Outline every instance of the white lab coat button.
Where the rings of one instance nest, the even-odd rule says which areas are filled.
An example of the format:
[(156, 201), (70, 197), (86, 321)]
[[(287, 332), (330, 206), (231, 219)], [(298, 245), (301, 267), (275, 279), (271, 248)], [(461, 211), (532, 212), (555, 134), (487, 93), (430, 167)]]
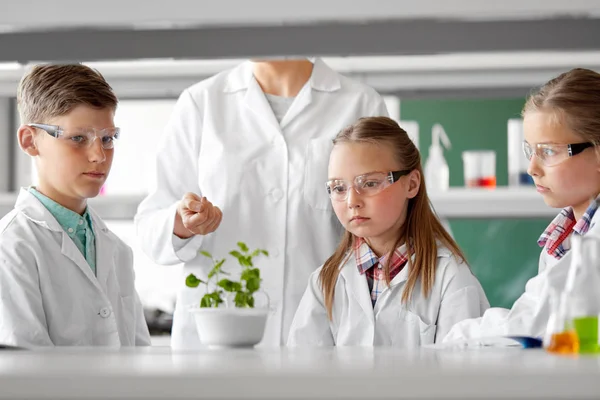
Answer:
[(100, 311), (99, 315), (103, 318), (108, 318), (110, 316), (111, 312), (109, 308), (103, 307), (105, 308), (100, 309)]
[(274, 199), (277, 200), (277, 201), (282, 199), (283, 195), (283, 194), (282, 190), (278, 189), (274, 189), (271, 193)]
[(83, 223), (83, 220), (80, 219), (78, 223), (79, 225), (83, 225), (84, 221)]
[(71, 233), (75, 232), (74, 231), (73, 228), (68, 228), (68, 232)]

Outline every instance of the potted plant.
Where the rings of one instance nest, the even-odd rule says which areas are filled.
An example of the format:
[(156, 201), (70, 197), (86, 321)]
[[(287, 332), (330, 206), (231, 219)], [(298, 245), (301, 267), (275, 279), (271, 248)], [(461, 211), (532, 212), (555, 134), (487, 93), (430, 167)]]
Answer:
[[(260, 274), (260, 269), (254, 265), (253, 259), (261, 255), (268, 256), (268, 251), (261, 249), (250, 250), (244, 242), (237, 242), (237, 248), (228, 253), (236, 259), (241, 267), (240, 280), (233, 280), (228, 272), (223, 269), (226, 259), (216, 259), (208, 252), (200, 250), (200, 254), (212, 261), (212, 267), (205, 280), (200, 279), (193, 274), (189, 274), (186, 278), (186, 286), (193, 288), (204, 286), (205, 292), (198, 304), (189, 309), (194, 315), (199, 336), (202, 343), (212, 347), (253, 346), (260, 342), (263, 336), (269, 309), (269, 299), (266, 293), (260, 290), (261, 279)], [(257, 304), (257, 295), (264, 298), (264, 304)]]

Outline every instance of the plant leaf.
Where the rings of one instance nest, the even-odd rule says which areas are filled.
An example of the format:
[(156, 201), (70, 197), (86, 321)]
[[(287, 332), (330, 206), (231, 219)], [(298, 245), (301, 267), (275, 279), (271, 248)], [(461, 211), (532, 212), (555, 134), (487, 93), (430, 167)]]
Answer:
[(238, 242), (237, 244), (242, 251), (242, 252), (246, 253), (249, 250), (247, 245), (243, 242)]
[(200, 283), (206, 283), (199, 279), (193, 274), (189, 274), (186, 278), (185, 282), (187, 287), (193, 288), (198, 287)]
[(221, 269), (221, 268), (225, 261), (225, 259), (221, 259), (215, 264), (211, 270), (208, 275), (208, 279), (210, 279), (217, 274), (222, 272)]
[(242, 273), (241, 276), (241, 280), (247, 281), (252, 278), (260, 278), (260, 270), (257, 268), (253, 268), (249, 269), (245, 269)]
[(264, 250), (261, 249), (260, 252), (264, 255), (268, 257), (269, 255), (268, 251)]
[(239, 259), (239, 258), (243, 256), (242, 255), (239, 251), (235, 250), (234, 250), (229, 253), (229, 254)]
[(260, 250), (258, 249), (257, 249), (253, 251), (250, 256), (253, 257), (255, 257), (259, 255), (260, 254)]
[(234, 301), (237, 308), (245, 308), (247, 305), (247, 295), (246, 293), (242, 291), (238, 291), (236, 294)]
[(241, 283), (232, 281), (228, 279), (221, 279), (217, 284), (217, 285), (225, 290), (225, 291), (230, 292), (235, 292), (239, 291), (243, 288), (242, 287)]
[(246, 264), (247, 266), (252, 267), (253, 267), (252, 257), (251, 256), (247, 256), (246, 258), (245, 256)]
[(201, 254), (206, 257), (211, 259), (213, 258), (211, 254), (209, 252), (205, 251), (201, 250), (203, 251), (198, 252)]
[(221, 297), (221, 291), (214, 291), (214, 292), (210, 294), (212, 298), (213, 302), (213, 307), (217, 308), (219, 304), (223, 303), (223, 301)]
[(219, 260), (217, 263), (216, 263), (214, 268), (218, 270), (219, 274), (220, 273), (224, 271), (221, 271), (221, 268), (225, 261), (227, 261), (224, 259)]
[(251, 295), (250, 294), (247, 298), (247, 303), (250, 308), (254, 308), (254, 297)]
[(207, 279), (212, 279), (218, 271), (219, 270), (215, 267), (213, 267), (210, 272), (209, 272), (207, 277), (209, 278)]
[(253, 293), (257, 291), (260, 287), (260, 279), (255, 277), (251, 277), (253, 278), (248, 279), (246, 283), (246, 289), (251, 293)]
[(210, 308), (212, 305), (212, 298), (211, 294), (208, 294), (208, 293), (204, 295), (201, 300), (200, 305), (201, 308)]

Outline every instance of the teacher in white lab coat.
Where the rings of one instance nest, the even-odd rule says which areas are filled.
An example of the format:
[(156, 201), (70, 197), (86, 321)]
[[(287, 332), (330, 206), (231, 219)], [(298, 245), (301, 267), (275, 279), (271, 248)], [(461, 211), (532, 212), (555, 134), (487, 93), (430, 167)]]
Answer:
[[(286, 342), (291, 322), (309, 277), (334, 251), (342, 230), (334, 214), (325, 188), (328, 160), (333, 138), (342, 128), (365, 116), (388, 115), (383, 100), (373, 89), (338, 74), (320, 59), (249, 61), (190, 87), (181, 94), (158, 148), (156, 171), (156, 187), (140, 205), (135, 220), (137, 231), (144, 250), (156, 262), (162, 264), (185, 263), (184, 275), (192, 273), (205, 280), (211, 261), (197, 253), (204, 249), (219, 258), (229, 257), (223, 269), (236, 273), (235, 262), (228, 255), (238, 241), (244, 241), (252, 248), (262, 248), (270, 251), (270, 256), (257, 259), (255, 264), (261, 269), (262, 287), (270, 296), (273, 310), (268, 320), (263, 345), (280, 345)], [(200, 343), (193, 316), (188, 311), (188, 306), (200, 304), (201, 288), (186, 288), (183, 275), (173, 320), (172, 343), (173, 348), (199, 348)]]

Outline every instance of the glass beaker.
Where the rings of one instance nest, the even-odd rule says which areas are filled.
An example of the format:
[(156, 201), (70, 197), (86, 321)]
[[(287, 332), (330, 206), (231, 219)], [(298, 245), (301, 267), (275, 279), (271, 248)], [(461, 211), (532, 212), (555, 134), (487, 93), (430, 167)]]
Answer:
[(567, 302), (564, 297), (566, 293), (561, 294), (555, 287), (550, 287), (550, 303), (551, 311), (543, 343), (547, 352), (558, 354), (574, 354), (578, 352), (579, 348), (579, 344), (577, 335), (573, 328), (567, 321), (566, 310)]
[(470, 151), (464, 151), (462, 155), (464, 171), (464, 176), (465, 186), (469, 187), (496, 188), (496, 154), (494, 151), (486, 150), (472, 150)]

